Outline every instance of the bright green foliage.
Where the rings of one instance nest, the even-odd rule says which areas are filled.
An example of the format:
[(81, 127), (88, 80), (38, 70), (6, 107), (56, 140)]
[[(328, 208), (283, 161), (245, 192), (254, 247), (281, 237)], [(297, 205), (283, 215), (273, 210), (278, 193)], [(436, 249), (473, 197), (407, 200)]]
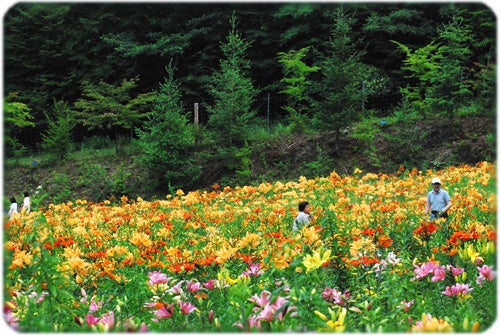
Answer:
[(402, 68), (410, 72), (412, 77), (416, 79), (417, 83), (401, 89), (401, 91), (408, 100), (424, 117), (430, 114), (452, 118), (460, 110), (464, 110), (469, 106), (474, 95), (473, 88), (473, 69), (470, 62), (473, 53), (471, 48), (472, 44), (472, 32), (469, 24), (457, 15), (453, 15), (452, 19), (439, 30), (439, 39), (413, 52), (406, 46), (394, 41), (407, 55)]
[(250, 63), (245, 56), (250, 43), (244, 40), (241, 35), (237, 30), (237, 20), (234, 12), (230, 20), (231, 29), (227, 37), (227, 41), (221, 45), (221, 50), (224, 55), (224, 59), (220, 60), (220, 70), (211, 75), (209, 86), (209, 91), (214, 100), (214, 105), (208, 107), (209, 117), (208, 123), (211, 129), (216, 132), (217, 142), (223, 146), (228, 147), (241, 145), (247, 137), (248, 127), (249, 123), (253, 122), (255, 117), (255, 111), (251, 108), (258, 90), (254, 88), (249, 74)]
[(474, 73), (473, 89), (478, 95), (476, 103), (479, 112), (485, 115), (488, 115), (492, 117), (496, 116), (496, 76), (497, 78), (496, 71), (497, 66), (492, 63), (485, 64), (487, 65), (480, 64), (476, 64), (477, 68), (475, 75)]
[(17, 128), (32, 127), (34, 126), (33, 117), (30, 113), (31, 110), (29, 106), (21, 102), (11, 101), (17, 98), (17, 93), (11, 93), (6, 97), (4, 99), (3, 108), (4, 130), (4, 142), (7, 146), (7, 149), (11, 149), (16, 150), (20, 145), (18, 140), (12, 136), (12, 132)]
[(136, 85), (137, 79), (123, 80), (121, 86), (115, 86), (102, 81), (97, 85), (87, 82), (83, 83), (83, 97), (78, 100), (75, 104), (75, 108), (79, 110), (76, 114), (77, 120), (90, 130), (99, 129), (111, 130), (114, 134), (118, 151), (118, 144), (119, 132), (124, 129), (131, 129), (148, 115), (141, 110), (152, 101), (153, 94), (149, 93), (145, 94), (139, 94), (134, 100), (129, 93)]
[(409, 78), (415, 78), (417, 84), (405, 86), (400, 89), (402, 93), (410, 105), (420, 112), (424, 117), (431, 112), (430, 108), (429, 101), (425, 99), (427, 87), (430, 86), (435, 74), (439, 72), (439, 63), (443, 56), (439, 48), (439, 44), (436, 44), (434, 41), (414, 52), (406, 46), (398, 42), (392, 41), (397, 45), (405, 52), (406, 58), (403, 62), (402, 69), (410, 72)]
[(284, 106), (284, 110), (288, 111), (295, 130), (299, 131), (303, 131), (305, 126), (304, 123), (303, 116), (308, 108), (307, 100), (308, 96), (307, 90), (311, 83), (307, 76), (312, 73), (317, 72), (320, 68), (316, 66), (309, 66), (303, 60), (308, 54), (310, 47), (305, 47), (297, 51), (292, 49), (288, 52), (278, 52), (279, 61), (283, 68), (284, 78), (280, 81), (287, 86), (280, 92), (287, 95), (288, 99), (288, 105)]
[(73, 113), (70, 109), (68, 103), (64, 101), (54, 101), (54, 107), (52, 113), (45, 113), (47, 119), (48, 129), (45, 134), (41, 134), (43, 142), (43, 147), (48, 151), (55, 154), (57, 159), (61, 160), (65, 158), (70, 148), (72, 131), (75, 126), (75, 123), (73, 117)]
[(197, 179), (200, 173), (200, 168), (195, 163), (189, 149), (194, 143), (194, 133), (182, 108), (181, 95), (178, 84), (173, 77), (174, 68), (171, 63), (166, 68), (168, 77), (160, 85), (159, 91), (156, 95), (152, 111), (144, 125), (141, 129), (137, 129), (140, 144), (143, 149), (143, 154), (138, 158), (141, 162), (161, 176), (162, 181), (169, 184), (171, 188), (175, 189)]
[(472, 53), (470, 46), (472, 43), (472, 32), (460, 17), (454, 16), (451, 21), (438, 31), (441, 44), (439, 48), (439, 53), (442, 57), (439, 61), (439, 67), (432, 71), (431, 85), (428, 87), (425, 99), (428, 100), (433, 112), (438, 115), (448, 117), (452, 117), (458, 109), (467, 105), (472, 97), (472, 83), (468, 63)]

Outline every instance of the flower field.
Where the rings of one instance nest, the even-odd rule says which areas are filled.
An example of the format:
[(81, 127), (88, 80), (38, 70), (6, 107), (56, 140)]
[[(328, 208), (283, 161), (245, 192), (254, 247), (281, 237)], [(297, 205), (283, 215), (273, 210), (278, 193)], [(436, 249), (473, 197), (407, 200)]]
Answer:
[[(476, 165), (451, 167), (438, 171), (399, 170), (396, 174), (371, 174), (358, 170), (351, 176), (340, 176), (333, 171), (328, 177), (284, 183), (279, 182), (231, 188), (214, 185), (211, 191), (184, 192), (156, 201), (121, 198), (95, 204), (79, 199), (68, 203), (51, 205), (45, 210), (4, 222), (4, 317), (7, 324), (18, 331), (97, 332), (109, 331), (164, 332), (306, 331), (311, 332), (415, 332), (428, 331), (483, 332), (496, 321), (496, 163), (483, 162)], [(431, 223), (425, 212), (425, 199), (433, 176), (439, 176), (453, 203), (448, 220), (439, 219)], [(312, 205), (313, 223), (294, 235), (290, 230), (299, 202), (306, 200)]]

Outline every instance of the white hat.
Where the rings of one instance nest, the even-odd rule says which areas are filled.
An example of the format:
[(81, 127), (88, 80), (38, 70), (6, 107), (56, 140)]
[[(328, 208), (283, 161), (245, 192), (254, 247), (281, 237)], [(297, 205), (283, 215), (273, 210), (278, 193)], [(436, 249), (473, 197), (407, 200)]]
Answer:
[(441, 182), (440, 178), (436, 177), (433, 178), (431, 183), (434, 184), (436, 183), (441, 184)]

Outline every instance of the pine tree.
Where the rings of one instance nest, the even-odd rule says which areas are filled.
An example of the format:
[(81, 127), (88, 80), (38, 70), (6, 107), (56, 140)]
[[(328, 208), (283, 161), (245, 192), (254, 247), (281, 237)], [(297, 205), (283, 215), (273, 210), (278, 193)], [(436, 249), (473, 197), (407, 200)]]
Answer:
[(75, 123), (73, 117), (73, 113), (70, 109), (68, 103), (64, 101), (58, 101), (54, 100), (54, 107), (52, 113), (45, 113), (48, 125), (47, 131), (41, 135), (43, 142), (42, 146), (49, 152), (54, 153), (59, 161), (66, 158), (70, 148), (72, 131), (75, 127)]
[(351, 125), (363, 117), (364, 101), (370, 93), (380, 89), (383, 84), (384, 80), (374, 67), (363, 63), (362, 58), (365, 52), (359, 46), (360, 42), (353, 39), (352, 27), (356, 20), (339, 8), (334, 14), (334, 24), (330, 37), (325, 43), (324, 54), (319, 54), (319, 65), (321, 69), (321, 80), (314, 85), (315, 97), (313, 104), (315, 108), (314, 122), (317, 129), (324, 130), (334, 130), (337, 136), (341, 130)]
[(220, 70), (216, 72), (210, 77), (209, 90), (214, 100), (214, 105), (208, 107), (209, 117), (209, 125), (211, 129), (216, 132), (218, 143), (224, 147), (229, 147), (242, 145), (247, 137), (249, 126), (254, 120), (256, 114), (252, 107), (256, 95), (258, 91), (253, 85), (249, 75), (250, 63), (245, 56), (250, 43), (244, 40), (241, 35), (237, 30), (237, 20), (234, 12), (230, 19), (231, 29), (227, 37), (227, 41), (221, 45), (221, 49), (224, 55), (224, 59), (220, 60)]
[(161, 182), (168, 183), (171, 191), (195, 181), (201, 173), (200, 167), (195, 164), (195, 158), (189, 150), (194, 143), (194, 133), (183, 110), (179, 86), (173, 75), (174, 69), (171, 62), (166, 68), (167, 76), (161, 84), (153, 105), (152, 112), (142, 128), (136, 129), (143, 152), (138, 160), (161, 176)]

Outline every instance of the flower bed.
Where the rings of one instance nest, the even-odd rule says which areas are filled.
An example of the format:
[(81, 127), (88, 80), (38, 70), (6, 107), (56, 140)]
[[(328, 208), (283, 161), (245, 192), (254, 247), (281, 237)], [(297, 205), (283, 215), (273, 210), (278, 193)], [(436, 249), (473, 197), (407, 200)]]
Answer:
[[(51, 205), (45, 210), (4, 222), (4, 316), (10, 327), (22, 331), (155, 331), (170, 332), (296, 331), (397, 332), (420, 331), (485, 331), (496, 320), (496, 187), (495, 164), (484, 162), (473, 166), (450, 167), (441, 171), (407, 171), (403, 168), (394, 175), (357, 172), (344, 178), (333, 171), (328, 177), (284, 183), (279, 182), (233, 188), (214, 186), (212, 191), (183, 193), (158, 201), (130, 200), (125, 197), (100, 203), (90, 203), (84, 200)], [(440, 219), (430, 223), (424, 212), (426, 195), (433, 175), (439, 175), (453, 202), (448, 221)], [(292, 236), (291, 227), (298, 203), (303, 200), (311, 202), (314, 221)]]

